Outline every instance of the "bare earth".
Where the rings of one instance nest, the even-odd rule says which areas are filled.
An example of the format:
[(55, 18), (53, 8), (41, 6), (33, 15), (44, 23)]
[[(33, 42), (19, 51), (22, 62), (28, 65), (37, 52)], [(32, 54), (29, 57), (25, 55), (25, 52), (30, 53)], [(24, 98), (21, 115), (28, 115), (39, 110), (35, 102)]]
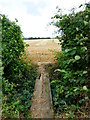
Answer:
[(39, 71), (40, 75), (38, 76), (36, 80), (34, 92), (32, 100), (32, 106), (30, 110), (32, 113), (32, 117), (35, 118), (53, 118), (53, 114), (52, 99), (51, 93), (50, 84), (48, 76), (48, 74), (45, 70), (45, 66), (46, 64), (55, 62), (55, 52), (60, 51), (61, 51), (61, 48), (59, 44), (58, 45), (59, 41), (55, 39), (48, 39), (50, 40), (46, 39), (43, 40), (39, 39), (41, 40), (37, 39), (39, 40), (25, 40), (26, 43), (30, 45), (29, 46), (26, 50), (26, 52), (28, 56), (26, 61), (32, 60), (32, 62), (37, 63), (39, 67)]

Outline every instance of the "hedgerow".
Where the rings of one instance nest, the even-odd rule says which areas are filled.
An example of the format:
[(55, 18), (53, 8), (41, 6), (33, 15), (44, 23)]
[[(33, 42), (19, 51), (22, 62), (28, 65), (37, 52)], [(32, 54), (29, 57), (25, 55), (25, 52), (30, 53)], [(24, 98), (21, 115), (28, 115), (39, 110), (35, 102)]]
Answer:
[[(53, 99), (54, 111), (59, 114), (63, 112), (67, 117), (71, 117), (71, 118), (75, 117), (76, 112), (80, 116), (85, 116), (82, 114), (85, 114), (87, 118), (88, 117), (89, 103), (89, 68), (90, 50), (90, 35), (89, 31), (90, 27), (90, 4), (86, 4), (85, 7), (85, 9), (76, 13), (73, 11), (72, 13), (68, 14), (64, 14), (64, 15), (58, 11), (58, 12), (53, 18), (55, 22), (52, 23), (58, 28), (58, 34), (59, 32), (58, 39), (59, 37), (60, 39), (60, 44), (62, 47), (62, 52), (58, 52), (56, 56), (57, 60), (58, 68), (54, 72), (59, 74), (61, 78), (57, 79), (51, 79), (51, 83), (52, 93)], [(60, 37), (60, 32), (62, 33), (62, 37), (61, 38)], [(84, 110), (83, 108), (84, 106)]]
[(36, 66), (34, 66), (31, 62), (27, 63), (20, 57), (24, 54), (25, 43), (24, 45), (24, 39), (22, 35), (22, 30), (21, 32), (20, 26), (17, 25), (17, 19), (15, 22), (11, 22), (5, 15), (2, 15), (1, 19), (2, 23), (2, 65), (3, 69), (2, 82), (2, 86), (3, 98), (2, 103), (3, 101), (2, 108), (2, 118), (16, 118), (25, 117), (27, 118), (29, 114), (29, 112), (31, 105), (31, 100), (34, 88), (35, 81), (37, 74)]
[[(2, 98), (1, 100), (2, 92), (2, 45), (1, 40), (2, 42), (2, 36), (1, 38), (2, 34), (1, 29), (2, 29), (1, 18), (0, 20), (0, 110), (1, 112), (2, 104)], [(0, 115), (1, 117), (1, 113), (0, 111)]]

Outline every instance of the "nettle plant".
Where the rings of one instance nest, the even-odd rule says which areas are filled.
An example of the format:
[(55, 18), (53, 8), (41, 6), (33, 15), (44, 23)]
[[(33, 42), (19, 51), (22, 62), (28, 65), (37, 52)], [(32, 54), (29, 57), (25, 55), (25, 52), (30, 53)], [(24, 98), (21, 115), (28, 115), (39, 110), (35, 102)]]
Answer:
[[(55, 111), (57, 108), (59, 112), (67, 109), (68, 112), (67, 106), (73, 106), (74, 112), (78, 110), (82, 105), (88, 107), (87, 101), (88, 103), (89, 99), (88, 96), (89, 88), (89, 78), (88, 80), (89, 72), (89, 67), (90, 49), (90, 40), (89, 42), (90, 34), (89, 32), (90, 28), (90, 4), (86, 4), (85, 6), (85, 10), (75, 13), (74, 11), (71, 13), (62, 15), (62, 14), (59, 10), (58, 13), (53, 17), (54, 21), (53, 23), (58, 29), (58, 34), (62, 33), (62, 37), (61, 38), (58, 36), (60, 39), (60, 43), (62, 47), (62, 52), (57, 54), (56, 56), (58, 65), (60, 66), (59, 69), (56, 69), (55, 72), (57, 72), (62, 75), (60, 80), (52, 80), (51, 82), (51, 86), (53, 89), (52, 95), (53, 94), (54, 107)], [(82, 6), (81, 4), (80, 8)], [(53, 87), (54, 86), (56, 87)]]

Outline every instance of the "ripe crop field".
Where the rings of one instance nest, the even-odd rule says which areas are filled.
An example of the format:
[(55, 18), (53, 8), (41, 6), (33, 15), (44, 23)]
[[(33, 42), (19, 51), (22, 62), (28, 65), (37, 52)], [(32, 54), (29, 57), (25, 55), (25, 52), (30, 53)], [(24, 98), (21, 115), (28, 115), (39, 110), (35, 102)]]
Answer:
[(37, 62), (35, 63), (40, 62), (55, 62), (55, 52), (60, 51), (61, 51), (61, 48), (59, 44), (58, 45), (59, 41), (56, 39), (39, 39), (35, 40), (25, 40), (26, 43), (30, 45), (26, 48), (27, 57), (27, 61), (32, 60), (32, 62)]

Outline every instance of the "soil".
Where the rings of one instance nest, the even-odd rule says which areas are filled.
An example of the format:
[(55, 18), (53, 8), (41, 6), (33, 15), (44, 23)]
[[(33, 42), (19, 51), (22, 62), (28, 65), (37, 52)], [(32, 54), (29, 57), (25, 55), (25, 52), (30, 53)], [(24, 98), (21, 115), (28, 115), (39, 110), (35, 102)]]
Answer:
[(53, 118), (53, 112), (52, 99), (51, 95), (50, 84), (48, 76), (48, 74), (45, 70), (45, 65), (48, 63), (43, 62), (45, 63), (40, 63), (39, 61), (38, 66), (39, 64), (39, 69), (40, 75), (37, 77), (35, 85), (35, 89), (32, 100), (32, 108), (31, 106), (32, 116), (34, 118)]

